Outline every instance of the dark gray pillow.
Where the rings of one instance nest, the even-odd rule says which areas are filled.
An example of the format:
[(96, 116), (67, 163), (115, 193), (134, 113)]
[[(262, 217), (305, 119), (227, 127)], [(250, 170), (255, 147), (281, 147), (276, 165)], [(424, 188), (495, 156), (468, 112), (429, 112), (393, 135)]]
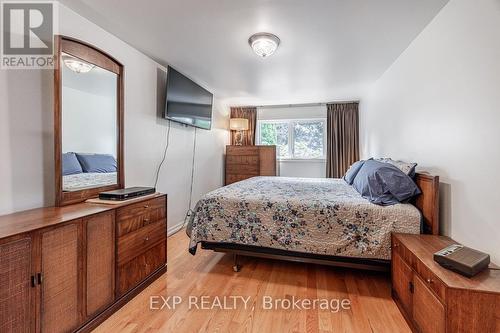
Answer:
[(75, 153), (71, 152), (67, 152), (69, 153), (63, 153), (62, 156), (62, 172), (63, 176), (82, 173), (83, 171), (81, 166), (77, 158)]
[(117, 162), (115, 158), (111, 155), (107, 154), (83, 154), (77, 153), (76, 155), (81, 165), (84, 172), (89, 173), (108, 173), (117, 172)]
[(354, 163), (353, 163), (347, 171), (343, 178), (346, 182), (347, 184), (352, 185), (355, 178), (357, 174), (363, 165), (365, 161), (363, 160), (361, 160)]
[(394, 165), (373, 160), (368, 160), (363, 165), (354, 179), (353, 186), (363, 197), (373, 203), (381, 205), (391, 205), (406, 201), (421, 193), (417, 186), (409, 176), (404, 173)]

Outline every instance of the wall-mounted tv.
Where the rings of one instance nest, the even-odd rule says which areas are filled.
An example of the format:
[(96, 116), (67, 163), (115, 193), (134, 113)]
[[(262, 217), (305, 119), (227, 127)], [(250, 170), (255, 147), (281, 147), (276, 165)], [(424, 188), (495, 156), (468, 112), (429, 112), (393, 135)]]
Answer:
[(164, 117), (167, 119), (187, 125), (209, 130), (211, 129), (212, 115), (213, 94), (200, 86), (185, 76), (169, 66), (167, 72), (166, 104), (165, 108)]

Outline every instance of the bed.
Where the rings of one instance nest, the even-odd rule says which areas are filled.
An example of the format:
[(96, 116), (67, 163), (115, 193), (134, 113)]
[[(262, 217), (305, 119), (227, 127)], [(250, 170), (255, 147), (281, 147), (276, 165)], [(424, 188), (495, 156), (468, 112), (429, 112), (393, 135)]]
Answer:
[(117, 172), (100, 173), (94, 172), (86, 173), (82, 173), (67, 175), (63, 175), (63, 190), (66, 192), (80, 191), (81, 190), (92, 188), (117, 184)]
[[(188, 224), (187, 231), (190, 238), (189, 251), (195, 255), (199, 243), (203, 249), (234, 253), (236, 262), (238, 255), (242, 255), (381, 270), (387, 270), (390, 260), (391, 232), (438, 234), (437, 210), (438, 206), (438, 177), (420, 173), (415, 176), (415, 181), (423, 193), (413, 203), (399, 204), (388, 206), (381, 206), (373, 204), (361, 197), (359, 193), (341, 179), (319, 179), (272, 177), (255, 177), (221, 188), (209, 193), (198, 202)], [(240, 268), (235, 261), (235, 271)]]
[(112, 154), (92, 153), (86, 153), (64, 152), (61, 159), (62, 165), (62, 186), (63, 192), (73, 192), (118, 184), (117, 171), (117, 160)]

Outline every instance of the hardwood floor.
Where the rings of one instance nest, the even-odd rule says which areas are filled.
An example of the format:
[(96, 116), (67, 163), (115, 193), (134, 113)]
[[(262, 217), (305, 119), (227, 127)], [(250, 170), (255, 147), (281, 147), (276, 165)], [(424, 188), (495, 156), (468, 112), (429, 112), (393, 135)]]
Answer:
[[(411, 332), (390, 295), (390, 275), (384, 274), (260, 259), (242, 258), (243, 270), (237, 274), (232, 271), (232, 256), (199, 249), (197, 255), (193, 256), (187, 252), (188, 239), (183, 230), (168, 239), (168, 272), (141, 293), (97, 328), (94, 332), (298, 332)], [(305, 299), (350, 300), (350, 309), (335, 313), (330, 310), (312, 309), (291, 309), (265, 310), (262, 296), (271, 296), (273, 300), (298, 298)], [(200, 297), (196, 302), (201, 309), (189, 308), (189, 296), (194, 297), (208, 296), (211, 305), (217, 295), (220, 300), (225, 296), (236, 296), (251, 297), (246, 310), (242, 301), (236, 303), (236, 309), (202, 309)], [(165, 304), (158, 297), (181, 296), (183, 301), (175, 309), (159, 308)], [(154, 296), (154, 309), (150, 309), (150, 296)], [(233, 306), (231, 298), (227, 306)], [(167, 303), (172, 307), (172, 299)]]

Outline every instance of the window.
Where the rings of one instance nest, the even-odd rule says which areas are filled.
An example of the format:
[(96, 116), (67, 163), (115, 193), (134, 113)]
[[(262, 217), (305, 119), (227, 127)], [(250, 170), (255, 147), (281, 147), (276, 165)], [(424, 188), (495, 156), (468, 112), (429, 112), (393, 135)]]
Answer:
[(300, 120), (279, 120), (259, 120), (257, 126), (257, 140), (260, 145), (276, 145), (278, 158), (283, 159), (325, 159), (326, 119)]

